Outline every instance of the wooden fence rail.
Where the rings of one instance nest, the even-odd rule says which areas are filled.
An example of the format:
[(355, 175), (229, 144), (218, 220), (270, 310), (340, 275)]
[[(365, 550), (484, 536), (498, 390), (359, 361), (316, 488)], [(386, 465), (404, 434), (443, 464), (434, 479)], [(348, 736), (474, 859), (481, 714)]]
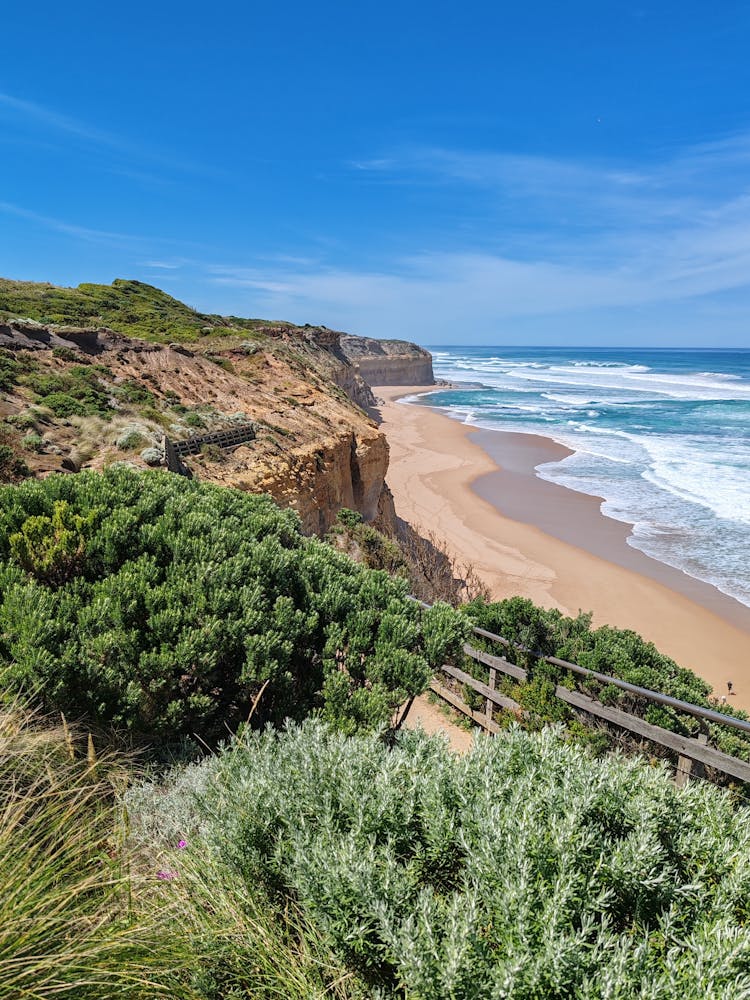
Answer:
[[(534, 656), (537, 662), (546, 662), (601, 683), (614, 686), (653, 703), (662, 705), (700, 719), (702, 730), (696, 738), (685, 736), (648, 722), (640, 717), (612, 706), (605, 705), (588, 695), (561, 685), (556, 686), (554, 693), (557, 698), (578, 712), (586, 714), (677, 754), (676, 783), (683, 784), (691, 773), (694, 763), (711, 768), (731, 778), (750, 783), (750, 763), (708, 745), (706, 723), (720, 724), (741, 732), (750, 733), (750, 722), (656, 692), (554, 657), (538, 654), (524, 646), (475, 626), (472, 633), (509, 648)], [(496, 709), (523, 714), (522, 705), (496, 690), (497, 676), (502, 674), (522, 683), (529, 680), (528, 671), (503, 657), (491, 654), (466, 644), (463, 651), (468, 658), (489, 669), (489, 683), (484, 683), (456, 666), (444, 665), (441, 673), (451, 682), (458, 682), (485, 698), (484, 712), (471, 708), (457, 692), (434, 678), (430, 689), (485, 730), (497, 734), (501, 729), (493, 716)]]
[(207, 445), (212, 445), (222, 448), (228, 448), (237, 446), (255, 439), (256, 435), (256, 425), (252, 423), (242, 423), (230, 428), (208, 433), (204, 435), (196, 435), (183, 440), (173, 441), (165, 435), (164, 440), (164, 457), (167, 468), (171, 471), (182, 474), (186, 474), (187, 470), (181, 459), (187, 456), (200, 454), (202, 448)]
[(221, 447), (232, 447), (253, 440), (256, 434), (255, 423), (245, 423), (231, 428), (213, 432), (203, 435), (198, 435), (179, 441), (170, 442), (176, 453), (180, 458), (193, 454), (199, 454), (203, 446), (212, 444)]

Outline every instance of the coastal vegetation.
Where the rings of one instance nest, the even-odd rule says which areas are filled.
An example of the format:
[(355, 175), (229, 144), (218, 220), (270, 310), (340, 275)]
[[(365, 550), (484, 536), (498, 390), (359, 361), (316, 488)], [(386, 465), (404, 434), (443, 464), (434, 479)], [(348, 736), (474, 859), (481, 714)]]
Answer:
[(139, 780), (136, 760), (94, 750), (92, 742), (65, 722), (56, 725), (15, 701), (0, 708), (0, 948), (0, 998), (44, 1000), (61, 997), (71, 1000), (237, 1000), (241, 998), (305, 1000), (356, 1000), (348, 988), (349, 976), (296, 911), (278, 912), (227, 870), (220, 871), (202, 851), (180, 852), (179, 882), (170, 881), (178, 874), (159, 865), (129, 837), (129, 817), (121, 798), (127, 783)]
[(263, 688), (257, 721), (278, 723), (316, 711), (342, 730), (386, 724), (396, 706), (425, 687), (432, 669), (459, 649), (465, 634), (465, 621), (445, 604), (423, 614), (408, 600), (405, 580), (361, 566), (318, 539), (303, 537), (295, 514), (280, 510), (270, 499), (156, 472), (141, 474), (119, 466), (100, 474), (55, 477), (0, 489), (0, 655), (6, 689), (35, 694), (46, 710), (62, 711), (100, 728), (111, 726), (150, 740), (176, 739), (197, 733), (202, 741), (213, 742), (238, 726)]
[(202, 314), (157, 288), (135, 280), (117, 279), (110, 285), (85, 283), (71, 289), (43, 283), (24, 282), (0, 279), (0, 320), (21, 317), (44, 324), (94, 328), (105, 327), (129, 336), (160, 343), (196, 341), (207, 334), (219, 335), (253, 330), (263, 325), (263, 321)]
[(84, 735), (63, 724), (53, 728), (15, 703), (0, 708), (0, 877), (0, 996), (206, 1000), (308, 1000), (538, 998), (737, 999), (750, 996), (750, 946), (745, 928), (750, 911), (750, 816), (725, 793), (699, 782), (677, 789), (666, 770), (620, 754), (598, 758), (553, 727), (533, 734), (514, 727), (496, 738), (480, 737), (467, 757), (456, 757), (442, 740), (419, 732), (343, 734), (320, 720), (242, 734), (203, 761), (144, 778), (132, 760), (86, 749)]
[[(677, 790), (665, 766), (615, 754), (597, 755), (572, 725), (545, 728), (549, 677), (538, 671), (528, 686), (527, 730), (513, 723), (495, 739), (478, 737), (466, 758), (455, 757), (441, 739), (390, 729), (396, 706), (425, 687), (433, 670), (448, 659), (459, 664), (472, 621), (533, 647), (601, 666), (610, 655), (640, 683), (662, 681), (682, 696), (700, 694), (699, 682), (631, 634), (591, 629), (586, 615), (572, 620), (521, 601), (421, 608), (408, 598), (409, 562), (351, 511), (342, 513), (335, 537), (358, 541), (363, 564), (319, 539), (302, 536), (297, 517), (262, 496), (116, 465), (104, 472), (30, 480), (0, 489), (0, 875), (8, 888), (0, 907), (0, 997), (279, 998), (444, 1000), (491, 998), (750, 997), (750, 953), (744, 928), (750, 912), (750, 816), (731, 794), (698, 782)], [(142, 749), (139, 761), (111, 753), (124, 736)], [(54, 726), (22, 706), (30, 701), (63, 722)], [(164, 769), (176, 753), (189, 761)], [(519, 651), (516, 658), (533, 669), (532, 657)]]
[[(102, 998), (434, 1000), (592, 998), (750, 997), (748, 815), (738, 790), (722, 791), (697, 781), (677, 790), (660, 762), (611, 752), (613, 735), (587, 727), (552, 695), (556, 684), (573, 686), (667, 728), (694, 736), (694, 721), (602, 683), (583, 682), (536, 655), (555, 655), (698, 704), (709, 705), (709, 686), (631, 631), (592, 627), (590, 615), (569, 618), (519, 599), (492, 603), (469, 566), (404, 525), (377, 528), (352, 509), (310, 521), (326, 538), (305, 536), (298, 516), (263, 495), (126, 466), (162, 432), (185, 435), (225, 421), (254, 419), (264, 451), (253, 455), (253, 466), (285, 459), (299, 494), (303, 474), (312, 509), (327, 499), (335, 449), (319, 443), (355, 407), (332, 379), (336, 354), (321, 357), (309, 331), (282, 324), (268, 336), (259, 321), (202, 315), (150, 286), (125, 281), (67, 289), (0, 281), (0, 316), (117, 332), (161, 343), (191, 342), (191, 349), (120, 348), (111, 334), (98, 357), (72, 346), (0, 352), (0, 388), (11, 397), (0, 430), (0, 499), (0, 880), (0, 998)], [(499, 651), (470, 630), (475, 624), (519, 644), (504, 653), (529, 671), (529, 683), (501, 682), (524, 712), (498, 716), (504, 731), (457, 759), (442, 741), (393, 728), (398, 707), (422, 690), (443, 662), (464, 665), (463, 643)], [(352, 424), (340, 449), (345, 465), (375, 445), (377, 433)], [(74, 469), (95, 456), (101, 471), (32, 479), (56, 455)], [(227, 454), (207, 448), (195, 468), (229, 483)], [(711, 726), (711, 743), (750, 760), (750, 741)], [(435, 605), (426, 611), (409, 594)]]
[(441, 998), (646, 997), (657, 999), (747, 996), (750, 989), (750, 942), (744, 930), (750, 906), (748, 811), (734, 809), (727, 795), (703, 784), (677, 790), (664, 770), (616, 756), (597, 759), (552, 728), (532, 735), (515, 728), (497, 738), (480, 738), (468, 757), (453, 756), (441, 740), (404, 731), (390, 749), (377, 734), (346, 738), (315, 722), (282, 732), (246, 733), (218, 756), (177, 771), (162, 782), (135, 788), (127, 798), (136, 839), (179, 870), (181, 854), (173, 847), (181, 836), (193, 852), (248, 887), (271, 908), (297, 907), (334, 955), (378, 997)]
[[(573, 619), (554, 609), (543, 609), (527, 599), (517, 597), (491, 603), (480, 597), (461, 607), (473, 625), (502, 636), (515, 645), (503, 649), (503, 655), (529, 672), (529, 681), (523, 685), (506, 678), (500, 688), (527, 711), (526, 725), (540, 725), (556, 721), (569, 721), (582, 736), (590, 736), (575, 721), (574, 712), (554, 696), (555, 685), (561, 684), (576, 687), (605, 704), (614, 705), (655, 725), (688, 736), (696, 736), (701, 730), (699, 720), (673, 708), (655, 704), (613, 685), (574, 675), (561, 666), (547, 663), (541, 657), (555, 657), (695, 705), (747, 719), (747, 713), (712, 699), (710, 686), (692, 671), (679, 665), (634, 631), (607, 625), (592, 629), (592, 616), (583, 612)], [(706, 727), (712, 744), (728, 754), (750, 761), (750, 740), (745, 733), (712, 723)], [(491, 641), (473, 634), (472, 645), (492, 653), (499, 652)], [(466, 660), (466, 668), (481, 681), (488, 676), (476, 662)], [(604, 730), (599, 729), (594, 736), (595, 742), (608, 746)]]

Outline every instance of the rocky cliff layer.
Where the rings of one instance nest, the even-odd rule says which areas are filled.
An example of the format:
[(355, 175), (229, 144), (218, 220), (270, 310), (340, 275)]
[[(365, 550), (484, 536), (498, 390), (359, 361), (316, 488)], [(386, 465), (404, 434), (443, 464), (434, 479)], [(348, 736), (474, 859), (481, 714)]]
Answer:
[(368, 385), (434, 385), (434, 377), (432, 369), (432, 358), (429, 352), (415, 344), (399, 340), (380, 340), (355, 336), (348, 334), (341, 334), (340, 345), (342, 353)]

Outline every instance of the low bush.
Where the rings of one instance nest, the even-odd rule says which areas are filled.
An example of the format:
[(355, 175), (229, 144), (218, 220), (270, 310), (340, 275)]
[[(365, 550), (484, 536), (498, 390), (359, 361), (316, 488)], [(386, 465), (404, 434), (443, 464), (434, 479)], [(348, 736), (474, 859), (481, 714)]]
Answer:
[(22, 445), (25, 450), (37, 453), (43, 452), (44, 442), (41, 436), (35, 433), (30, 433), (25, 435), (22, 441)]
[(19, 454), (20, 444), (18, 436), (8, 424), (0, 424), (0, 483), (16, 483), (31, 475), (29, 467)]
[(299, 719), (315, 709), (344, 730), (386, 724), (397, 704), (426, 687), (432, 667), (459, 651), (466, 629), (464, 618), (443, 604), (425, 613), (407, 599), (407, 583), (356, 564), (330, 546), (302, 536), (296, 515), (279, 509), (270, 498), (185, 480), (159, 471), (141, 474), (114, 466), (103, 474), (83, 473), (0, 489), (0, 665), (6, 665), (8, 686), (37, 693), (44, 705), (101, 726), (114, 725), (152, 739), (170, 740), (193, 732), (211, 743), (244, 720), (256, 696), (263, 691), (256, 719), (280, 723), (288, 716)]
[(495, 738), (480, 737), (469, 755), (457, 758), (440, 739), (402, 732), (391, 750), (377, 736), (342, 737), (316, 722), (281, 733), (246, 734), (220, 755), (174, 773), (165, 785), (143, 786), (129, 794), (129, 809), (136, 837), (148, 844), (187, 836), (193, 852), (223, 864), (228, 877), (282, 906), (297, 906), (340, 960), (366, 980), (377, 997), (441, 1000), (647, 998), (651, 1000), (733, 1000), (750, 995), (750, 811), (734, 808), (730, 796), (702, 783), (677, 789), (664, 769), (614, 755), (597, 759), (550, 728), (536, 735), (514, 728)]
[(116, 439), (116, 445), (118, 449), (127, 451), (134, 450), (138, 450), (144, 448), (148, 443), (146, 437), (139, 431), (135, 429), (126, 430)]
[(226, 455), (220, 446), (216, 444), (209, 443), (201, 445), (200, 452), (201, 456), (206, 460), (212, 462), (222, 462), (226, 459)]
[(0, 392), (10, 392), (22, 380), (24, 375), (36, 370), (36, 365), (27, 352), (22, 351), (14, 352), (4, 349), (0, 355)]
[(72, 416), (82, 417), (95, 415), (108, 416), (111, 411), (109, 392), (102, 382), (95, 367), (78, 364), (59, 372), (47, 373), (35, 372), (24, 376), (20, 381), (32, 391), (38, 400), (51, 410), (56, 416), (64, 418)]
[(115, 392), (118, 398), (124, 402), (135, 405), (146, 405), (153, 404), (155, 399), (155, 395), (136, 379), (127, 379), (115, 387)]

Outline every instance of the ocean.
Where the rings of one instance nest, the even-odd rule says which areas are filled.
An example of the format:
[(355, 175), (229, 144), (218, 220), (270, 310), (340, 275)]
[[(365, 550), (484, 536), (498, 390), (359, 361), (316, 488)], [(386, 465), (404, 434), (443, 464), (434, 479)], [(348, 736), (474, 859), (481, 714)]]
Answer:
[(419, 396), (413, 401), (437, 407), (456, 419), (483, 429), (541, 434), (572, 449), (572, 456), (536, 467), (537, 476), (577, 491), (603, 498), (602, 514), (633, 526), (628, 542), (648, 555), (714, 587), (750, 607), (750, 350), (691, 350), (432, 347), (435, 377), (462, 385)]

